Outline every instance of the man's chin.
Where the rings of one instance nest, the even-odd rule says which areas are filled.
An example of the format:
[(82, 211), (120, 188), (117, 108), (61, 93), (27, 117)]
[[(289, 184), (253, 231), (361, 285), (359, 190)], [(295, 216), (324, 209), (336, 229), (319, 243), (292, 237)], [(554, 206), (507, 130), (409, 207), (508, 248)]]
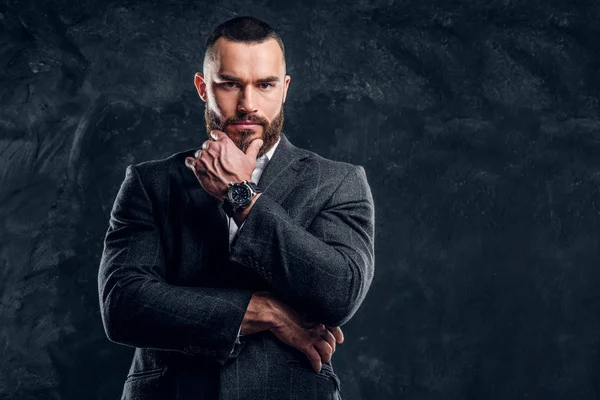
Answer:
[(226, 127), (225, 133), (235, 142), (249, 142), (256, 139), (262, 138), (263, 134), (263, 129), (261, 125), (260, 127), (249, 129), (238, 129), (234, 127)]
[(228, 135), (228, 136), (236, 145), (239, 149), (245, 152), (252, 141), (256, 139), (262, 138), (262, 132), (257, 132), (253, 130), (247, 129), (239, 130), (234, 128), (230, 130), (226, 128), (224, 132)]

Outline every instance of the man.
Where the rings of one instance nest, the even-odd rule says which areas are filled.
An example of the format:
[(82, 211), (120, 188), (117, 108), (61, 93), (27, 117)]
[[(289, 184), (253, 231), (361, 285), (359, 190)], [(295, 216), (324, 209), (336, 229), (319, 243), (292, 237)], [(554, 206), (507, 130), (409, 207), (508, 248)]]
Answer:
[(207, 39), (203, 74), (197, 73), (194, 82), (200, 96), (206, 102), (205, 115), (209, 138), (200, 149), (184, 151), (167, 158), (129, 166), (112, 210), (98, 277), (101, 314), (108, 339), (137, 348), (124, 387), (122, 399), (340, 399), (340, 382), (331, 365), (331, 356), (343, 338), (339, 326), (347, 322), (361, 305), (372, 280), (374, 269), (374, 205), (363, 167), (329, 160), (293, 145), (282, 131), (283, 107), (291, 77), (286, 75), (284, 45), (270, 26), (254, 17), (239, 17), (219, 25)]

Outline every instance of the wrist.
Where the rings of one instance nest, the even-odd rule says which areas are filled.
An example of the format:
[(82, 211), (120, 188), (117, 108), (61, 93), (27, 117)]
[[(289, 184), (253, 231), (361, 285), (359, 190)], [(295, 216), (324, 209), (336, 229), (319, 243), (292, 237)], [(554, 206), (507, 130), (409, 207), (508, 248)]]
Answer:
[(269, 330), (270, 330), (280, 325), (280, 309), (278, 306), (278, 302), (269, 292), (263, 299), (265, 306), (265, 310), (264, 320)]
[(245, 208), (234, 212), (233, 215), (234, 220), (239, 227), (244, 221), (247, 217), (250, 211), (257, 200), (262, 194), (263, 193), (257, 193), (252, 199), (251, 203)]
[(279, 317), (278, 319), (279, 312), (277, 308), (277, 304), (275, 300), (269, 292), (255, 292), (252, 296), (242, 323), (240, 333), (244, 335), (255, 333), (262, 331), (271, 329), (278, 325)]

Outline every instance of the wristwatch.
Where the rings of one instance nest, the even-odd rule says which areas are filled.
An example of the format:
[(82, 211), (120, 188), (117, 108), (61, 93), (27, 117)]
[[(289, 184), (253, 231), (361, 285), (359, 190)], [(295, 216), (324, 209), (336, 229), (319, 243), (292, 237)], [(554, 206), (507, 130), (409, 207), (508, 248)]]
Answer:
[(252, 202), (253, 197), (257, 194), (263, 192), (253, 181), (244, 180), (243, 182), (235, 183), (228, 183), (228, 189), (223, 201), (222, 208), (229, 217), (233, 217), (234, 213), (248, 207)]

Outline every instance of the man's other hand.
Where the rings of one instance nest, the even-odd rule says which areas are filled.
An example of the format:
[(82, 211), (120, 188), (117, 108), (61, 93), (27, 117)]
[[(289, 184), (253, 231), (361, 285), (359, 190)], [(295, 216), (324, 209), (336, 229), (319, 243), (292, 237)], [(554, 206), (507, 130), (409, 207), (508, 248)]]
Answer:
[(336, 344), (341, 344), (344, 340), (343, 334), (340, 327), (329, 327), (314, 321), (308, 321), (284, 302), (278, 299), (269, 292), (263, 291), (254, 293), (249, 304), (241, 326), (241, 334), (245, 335), (262, 331), (267, 329), (271, 330), (280, 341), (297, 349), (307, 356), (313, 369), (318, 373), (321, 369), (322, 363), (329, 362), (336, 349)]

